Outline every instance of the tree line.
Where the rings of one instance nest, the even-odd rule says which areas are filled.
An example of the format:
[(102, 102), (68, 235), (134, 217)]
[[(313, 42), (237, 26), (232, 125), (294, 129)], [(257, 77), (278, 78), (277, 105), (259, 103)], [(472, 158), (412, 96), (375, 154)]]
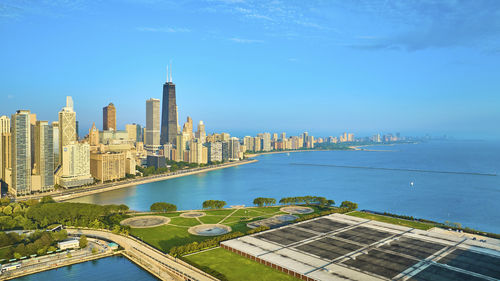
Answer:
[(224, 207), (227, 203), (225, 201), (217, 200), (205, 200), (202, 205), (203, 209), (220, 209)]
[(270, 198), (258, 197), (253, 200), (253, 204), (259, 207), (266, 206), (270, 206), (276, 204), (276, 199), (272, 198)]
[(0, 200), (0, 230), (25, 229), (41, 229), (53, 224), (61, 224), (69, 226), (109, 229), (115, 232), (128, 233), (129, 228), (126, 226), (121, 226), (119, 222), (126, 217), (125, 213), (129, 208), (125, 205), (100, 205), (81, 203), (71, 203), (67, 202), (61, 203), (56, 203), (49, 195), (39, 200), (34, 199), (18, 202), (10, 202), (10, 200)]
[(12, 232), (7, 234), (4, 232), (0, 232), (0, 245), (3, 247), (12, 246), (7, 248), (6, 252), (3, 252), (1, 258), (7, 259), (11, 259), (13, 258), (18, 259), (32, 255), (43, 255), (49, 252), (57, 250), (56, 243), (67, 239), (67, 232), (64, 230), (56, 232), (36, 231), (29, 235), (22, 235)]
[(284, 204), (307, 204), (305, 205), (315, 204), (326, 207), (328, 206), (332, 206), (336, 203), (335, 202), (334, 200), (329, 200), (324, 197), (314, 196), (302, 196), (298, 197), (285, 197), (280, 199), (279, 203)]
[(150, 207), (150, 211), (153, 212), (172, 212), (177, 210), (177, 206), (173, 204), (164, 202), (155, 202), (157, 203), (153, 203)]

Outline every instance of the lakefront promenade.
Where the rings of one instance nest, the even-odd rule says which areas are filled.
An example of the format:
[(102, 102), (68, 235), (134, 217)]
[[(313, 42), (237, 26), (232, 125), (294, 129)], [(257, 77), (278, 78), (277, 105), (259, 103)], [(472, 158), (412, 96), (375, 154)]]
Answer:
[(45, 196), (52, 196), (55, 201), (60, 202), (99, 193), (115, 190), (122, 188), (144, 184), (152, 182), (161, 181), (181, 177), (232, 167), (257, 162), (255, 159), (245, 159), (240, 161), (232, 162), (189, 169), (180, 170), (178, 171), (144, 177), (139, 177), (115, 182), (98, 184), (89, 186), (78, 187), (74, 188), (56, 191), (37, 194), (26, 196), (20, 196), (16, 197), (16, 201), (22, 201), (30, 199), (39, 199)]

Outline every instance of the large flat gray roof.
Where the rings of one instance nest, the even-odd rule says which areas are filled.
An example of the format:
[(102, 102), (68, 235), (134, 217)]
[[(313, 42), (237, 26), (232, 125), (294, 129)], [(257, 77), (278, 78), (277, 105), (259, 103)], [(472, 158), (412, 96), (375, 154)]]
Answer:
[(223, 247), (236, 250), (256, 258), (265, 263), (271, 264), (314, 280), (460, 280), (464, 279), (479, 280), (500, 280), (500, 246), (481, 242), (467, 238), (416, 229), (339, 214), (330, 215), (227, 241), (221, 243)]

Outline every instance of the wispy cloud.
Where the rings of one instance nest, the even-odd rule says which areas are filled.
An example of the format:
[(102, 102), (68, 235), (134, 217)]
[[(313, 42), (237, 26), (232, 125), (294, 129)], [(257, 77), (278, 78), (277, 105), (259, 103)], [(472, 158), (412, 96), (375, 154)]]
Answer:
[(371, 0), (360, 0), (361, 5), (357, 7), (363, 14), (380, 17), (400, 28), (382, 37), (376, 38), (358, 38), (362, 39), (374, 39), (369, 42), (358, 42), (351, 45), (353, 48), (369, 50), (390, 49), (397, 49), (411, 51), (415, 51), (433, 48), (464, 47), (483, 47), (492, 41), (497, 41), (500, 33), (500, 1), (482, 0), (469, 1), (465, 0), (443, 1), (430, 0), (424, 1), (404, 1), (382, 5), (375, 7)]
[(173, 33), (181, 33), (190, 32), (191, 30), (186, 28), (182, 28), (164, 27), (137, 27), (136, 30), (142, 32), (154, 32)]
[(1, 4), (0, 2), (0, 17), (7, 18), (18, 18), (22, 10), (21, 8), (11, 5)]
[(251, 39), (235, 38), (231, 38), (228, 40), (238, 43), (245, 44), (262, 43), (265, 41), (261, 40)]

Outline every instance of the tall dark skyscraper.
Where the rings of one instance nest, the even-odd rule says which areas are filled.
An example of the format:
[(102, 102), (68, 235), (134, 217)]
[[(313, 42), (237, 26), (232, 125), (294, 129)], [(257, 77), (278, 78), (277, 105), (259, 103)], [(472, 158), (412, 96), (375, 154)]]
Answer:
[(177, 115), (176, 94), (175, 89), (175, 85), (172, 81), (172, 76), (170, 71), (170, 77), (168, 77), (168, 68), (167, 70), (167, 82), (163, 86), (162, 111), (161, 127), (160, 144), (164, 144), (168, 143), (175, 144), (178, 131), (177, 124), (178, 126)]

